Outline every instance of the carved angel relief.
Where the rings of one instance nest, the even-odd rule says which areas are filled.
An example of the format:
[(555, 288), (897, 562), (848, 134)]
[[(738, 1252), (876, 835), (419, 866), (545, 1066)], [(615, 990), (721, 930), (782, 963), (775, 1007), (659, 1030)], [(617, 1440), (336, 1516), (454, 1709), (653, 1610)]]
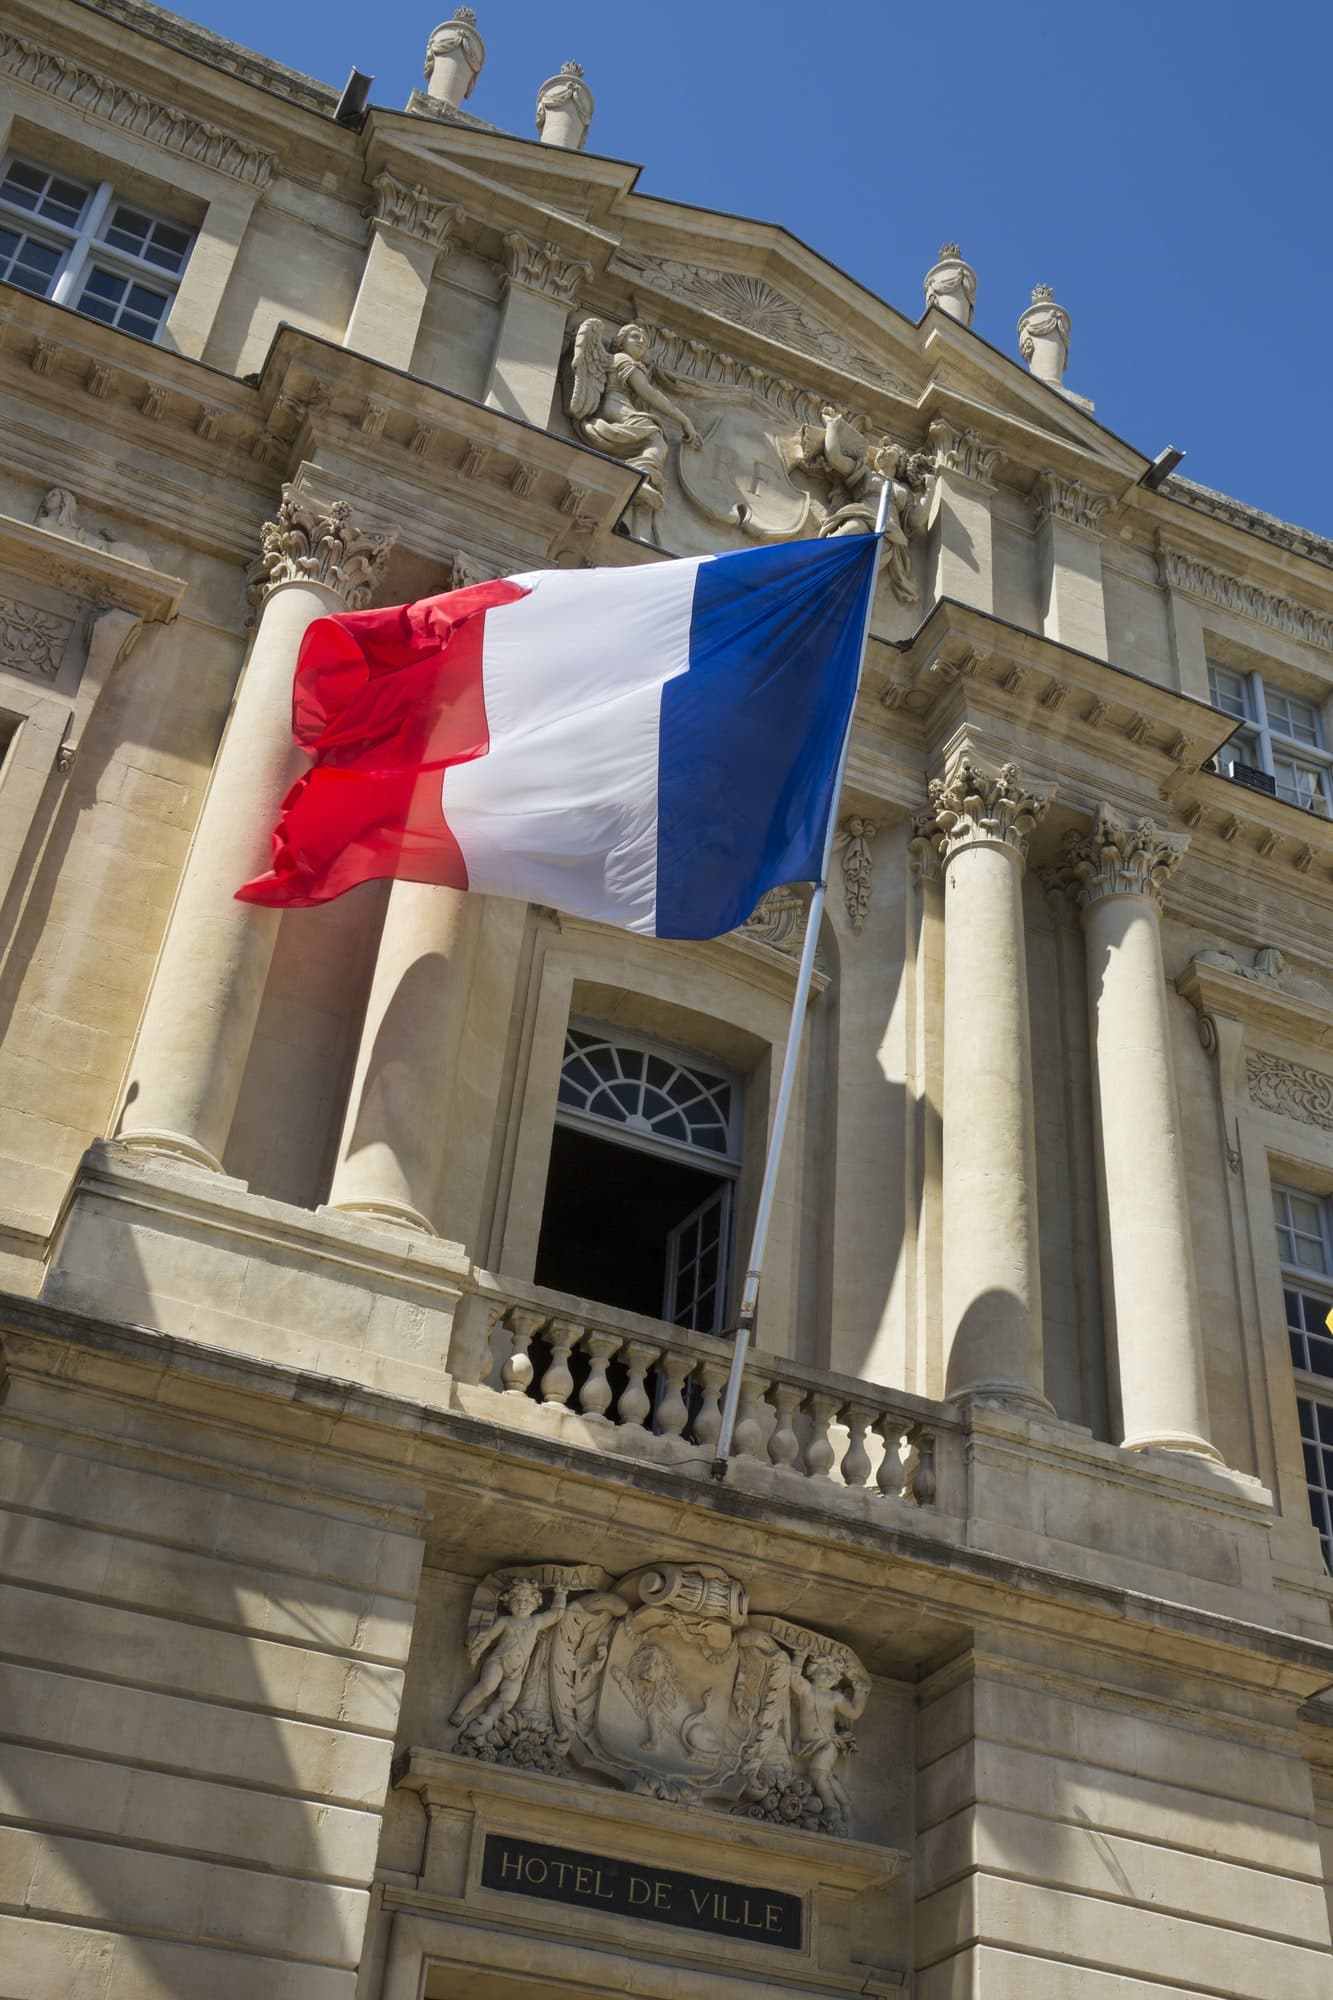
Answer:
[(716, 1804), (751, 1817), (838, 1835), (850, 1833), (851, 1806), (841, 1775), (855, 1745), (849, 1729), (863, 1711), (870, 1686), (865, 1671), (850, 1647), (778, 1617), (750, 1615), (744, 1587), (715, 1565), (641, 1568), (615, 1581), (597, 1566), (548, 1564), (492, 1571), (475, 1591), (466, 1646), (477, 1679), (451, 1715), (458, 1754), (550, 1773), (585, 1771), (634, 1791), (673, 1801)]
[(663, 417), (680, 427), (685, 444), (697, 448), (700, 442), (696, 427), (659, 385), (656, 371), (648, 359), (649, 339), (644, 328), (632, 322), (621, 327), (610, 342), (606, 321), (591, 317), (580, 324), (574, 342), (569, 413), (583, 436), (598, 448), (625, 461), (644, 478), (629, 512), (631, 531), (640, 539), (658, 541), (657, 520), (665, 501), (665, 471), (670, 441)]

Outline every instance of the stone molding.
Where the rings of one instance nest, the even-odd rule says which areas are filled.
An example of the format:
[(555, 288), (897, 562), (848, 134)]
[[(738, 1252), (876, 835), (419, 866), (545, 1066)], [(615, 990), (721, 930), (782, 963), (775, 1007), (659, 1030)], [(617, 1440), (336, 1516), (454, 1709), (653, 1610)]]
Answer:
[(341, 597), (349, 610), (363, 609), (369, 602), (397, 533), (368, 533), (357, 523), (349, 503), (338, 499), (325, 504), (287, 484), (275, 519), (265, 522), (260, 531), (261, 552), (247, 573), (249, 602), (258, 612), (272, 590), (285, 583), (304, 582), (317, 584)]
[(999, 446), (988, 444), (976, 430), (968, 428), (959, 429), (937, 417), (929, 424), (928, 445), (937, 472), (952, 472), (988, 485), (1002, 453)]
[(763, 278), (745, 273), (657, 258), (637, 252), (622, 255), (621, 262), (676, 297), (696, 305), (731, 324), (874, 383), (895, 394), (907, 395), (904, 383), (819, 321), (801, 304)]
[(1081, 910), (1112, 896), (1136, 895), (1149, 898), (1160, 912), (1164, 884), (1181, 861), (1188, 845), (1188, 835), (1167, 833), (1148, 817), (1130, 822), (1103, 804), (1089, 833), (1071, 832), (1064, 837), (1061, 860), (1043, 872), (1043, 881), (1049, 893), (1065, 892)]
[(853, 934), (860, 935), (870, 908), (873, 885), (873, 841), (880, 829), (880, 821), (861, 815), (850, 815), (842, 822), (837, 835), (837, 844), (841, 849), (841, 868), (846, 910)]
[(0, 31), (0, 67), (18, 80), (73, 105), (81, 113), (101, 120), (262, 191), (268, 184), (276, 164), (275, 155), (209, 122), (123, 85), (102, 72), (85, 67), (20, 36)]
[(1333, 1132), (1333, 1078), (1310, 1068), (1262, 1051), (1250, 1051), (1245, 1059), (1249, 1096), (1258, 1107)]
[(1093, 492), (1076, 479), (1065, 477), (1050, 470), (1040, 473), (1033, 488), (1032, 503), (1034, 512), (1039, 523), (1052, 517), (1090, 531), (1099, 532), (1102, 518), (1114, 503), (1111, 496)]
[(371, 183), (376, 195), (376, 206), (366, 217), (372, 226), (392, 227), (417, 238), (443, 254), (451, 247), (454, 232), (462, 220), (464, 211), (456, 204), (431, 196), (421, 184), (406, 185), (384, 170)]
[(580, 288), (593, 276), (593, 267), (587, 259), (566, 259), (557, 245), (551, 242), (535, 243), (519, 232), (511, 231), (503, 239), (507, 265), (506, 280), (508, 285), (532, 291), (566, 305), (575, 305)]
[(1200, 559), (1162, 542), (1159, 546), (1160, 581), (1165, 588), (1184, 591), (1321, 649), (1333, 651), (1333, 617), (1316, 613), (1263, 586), (1235, 578)]
[(1049, 797), (1025, 790), (1016, 763), (1005, 763), (992, 776), (965, 750), (958, 755), (943, 779), (933, 779), (928, 787), (932, 810), (917, 820), (917, 837), (934, 844), (944, 863), (965, 846), (985, 842), (1006, 847), (1025, 860), (1030, 835), (1050, 804)]
[(1176, 473), (1164, 481), (1160, 490), (1164, 496), (1327, 567), (1333, 567), (1333, 540), (1227, 496)]

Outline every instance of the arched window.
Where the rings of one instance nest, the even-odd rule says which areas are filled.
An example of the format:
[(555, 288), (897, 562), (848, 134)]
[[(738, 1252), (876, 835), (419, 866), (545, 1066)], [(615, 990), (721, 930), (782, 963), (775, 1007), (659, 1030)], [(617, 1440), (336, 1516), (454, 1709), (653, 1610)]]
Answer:
[(720, 1332), (725, 1322), (739, 1145), (741, 1098), (739, 1081), (678, 1050), (617, 1030), (576, 1022), (567, 1031), (536, 1275), (539, 1283), (707, 1332)]

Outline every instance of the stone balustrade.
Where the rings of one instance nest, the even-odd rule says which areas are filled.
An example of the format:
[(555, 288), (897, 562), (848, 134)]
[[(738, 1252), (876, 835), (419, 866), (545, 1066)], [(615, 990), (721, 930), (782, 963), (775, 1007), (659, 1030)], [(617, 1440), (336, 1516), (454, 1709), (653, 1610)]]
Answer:
[[(479, 1276), (461, 1308), (449, 1361), (461, 1405), (498, 1422), (707, 1476), (714, 1459), (731, 1354), (728, 1341), (574, 1301), (554, 1304), (552, 1295)], [(815, 1504), (903, 1502), (924, 1510), (936, 1502), (940, 1437), (959, 1432), (958, 1418), (923, 1400), (755, 1350), (747, 1361), (729, 1468), (731, 1482), (749, 1486), (760, 1473)]]

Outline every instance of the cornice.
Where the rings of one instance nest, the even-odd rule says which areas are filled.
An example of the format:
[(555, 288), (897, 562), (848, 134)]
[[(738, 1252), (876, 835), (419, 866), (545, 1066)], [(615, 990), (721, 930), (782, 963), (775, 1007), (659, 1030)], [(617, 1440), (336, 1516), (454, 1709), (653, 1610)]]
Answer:
[(271, 179), (276, 162), (274, 154), (199, 116), (137, 90), (102, 71), (85, 65), (11, 31), (0, 29), (0, 69), (21, 83), (72, 105), (81, 115), (127, 131), (145, 141), (262, 191)]
[(1333, 568), (1333, 540), (1275, 516), (1177, 474), (1169, 477), (1159, 490), (1165, 498), (1181, 502), (1190, 508), (1326, 567)]
[(1175, 979), (1176, 991), (1193, 1005), (1202, 1017), (1221, 1015), (1237, 1020), (1258, 1035), (1269, 1034), (1306, 1049), (1333, 1051), (1333, 1010), (1286, 992), (1269, 979), (1254, 977), (1196, 955)]
[(1233, 873), (1241, 861), (1250, 867), (1259, 862), (1303, 893), (1327, 892), (1333, 884), (1333, 822), (1212, 772), (1201, 770), (1187, 775), (1173, 792), (1173, 807), (1182, 825), (1190, 831), (1196, 851), (1207, 843), (1226, 856)]
[(70, 0), (71, 4), (92, 15), (117, 23), (167, 48), (242, 82), (320, 115), (331, 118), (339, 97), (339, 90), (255, 52), (145, 0)]
[(7, 573), (64, 590), (76, 599), (100, 609), (112, 608), (132, 611), (146, 623), (169, 622), (176, 616), (188, 586), (184, 580), (75, 537), (0, 514), (0, 564)]

